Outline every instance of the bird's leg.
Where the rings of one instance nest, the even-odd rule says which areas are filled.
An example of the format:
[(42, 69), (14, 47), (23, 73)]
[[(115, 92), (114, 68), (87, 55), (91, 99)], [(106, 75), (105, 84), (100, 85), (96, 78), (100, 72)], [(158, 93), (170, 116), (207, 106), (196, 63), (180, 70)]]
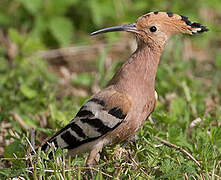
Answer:
[(156, 120), (155, 122), (155, 118), (154, 120), (151, 113), (149, 117), (148, 116), (148, 120), (149, 120), (151, 124), (155, 124)]
[(88, 173), (91, 178), (93, 177), (94, 173), (93, 174), (93, 169), (97, 163), (98, 163), (100, 159), (100, 155), (99, 153), (101, 152), (103, 145), (99, 145), (97, 146), (93, 149), (92, 150), (89, 154), (86, 162), (87, 167), (89, 167), (89, 169)]
[(125, 148), (129, 143), (133, 143), (134, 146), (136, 146), (136, 142), (139, 141), (136, 137), (136, 135), (132, 135), (134, 136), (131, 136), (127, 139), (125, 140), (123, 145), (120, 147)]
[(103, 161), (108, 161), (109, 159), (108, 158), (108, 154), (105, 148), (103, 148), (100, 154), (100, 159), (105, 160)]

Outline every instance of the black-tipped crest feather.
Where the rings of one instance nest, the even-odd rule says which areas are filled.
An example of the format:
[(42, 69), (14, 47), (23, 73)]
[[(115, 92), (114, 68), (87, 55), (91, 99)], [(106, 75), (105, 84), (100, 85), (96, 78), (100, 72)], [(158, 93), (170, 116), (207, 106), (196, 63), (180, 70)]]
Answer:
[(188, 18), (188, 17), (181, 15), (179, 16), (181, 16), (181, 20), (182, 20), (188, 25), (192, 27), (190, 28), (200, 28), (200, 30), (195, 31), (193, 30), (192, 32), (193, 34), (198, 33), (202, 33), (206, 31), (210, 31), (209, 30), (206, 26), (203, 26), (199, 23), (195, 22), (191, 22)]

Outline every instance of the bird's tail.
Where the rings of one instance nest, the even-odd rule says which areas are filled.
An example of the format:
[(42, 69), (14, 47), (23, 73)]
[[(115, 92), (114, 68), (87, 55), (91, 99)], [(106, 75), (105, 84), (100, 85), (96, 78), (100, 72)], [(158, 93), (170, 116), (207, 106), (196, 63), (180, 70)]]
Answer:
[[(52, 149), (53, 151), (57, 151), (56, 150), (58, 147), (58, 145), (56, 141), (56, 138), (52, 138), (50, 139), (43, 144), (42, 146), (35, 148), (35, 150), (31, 151), (32, 156), (33, 155), (37, 153), (38, 153), (39, 149), (43, 152), (46, 153), (50, 150), (48, 149)], [(48, 154), (49, 159), (51, 159), (53, 154), (52, 151)]]

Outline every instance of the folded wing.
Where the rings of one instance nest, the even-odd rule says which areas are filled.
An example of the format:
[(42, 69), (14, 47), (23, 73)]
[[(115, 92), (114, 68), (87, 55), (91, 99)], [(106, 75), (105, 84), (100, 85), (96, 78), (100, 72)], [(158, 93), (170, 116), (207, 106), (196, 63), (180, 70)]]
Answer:
[(54, 143), (55, 147), (59, 147), (63, 149), (72, 149), (76, 148), (85, 143), (90, 142), (99, 138), (103, 136), (109, 132), (113, 130), (120, 125), (127, 115), (129, 111), (131, 106), (131, 102), (128, 96), (116, 91), (104, 91), (99, 93), (92, 98), (83, 105), (79, 111), (74, 119), (67, 125), (59, 131), (42, 146), (42, 150), (44, 151), (48, 149), (50, 143)]

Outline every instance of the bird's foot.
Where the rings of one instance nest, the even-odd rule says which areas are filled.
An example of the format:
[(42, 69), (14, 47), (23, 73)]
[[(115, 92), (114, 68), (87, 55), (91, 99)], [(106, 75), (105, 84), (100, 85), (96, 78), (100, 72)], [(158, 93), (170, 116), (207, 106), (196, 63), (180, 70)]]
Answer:
[(152, 117), (152, 113), (148, 118), (148, 120), (149, 120), (151, 124), (155, 124), (156, 120)]
[(100, 156), (99, 152), (102, 150), (101, 147), (100, 148), (96, 148), (92, 150), (89, 154), (87, 161), (87, 163), (86, 163), (88, 168), (86, 174), (87, 172), (87, 175), (85, 179), (93, 179), (94, 176), (96, 176), (96, 172), (94, 168), (95, 168), (96, 164), (99, 162)]
[(128, 144), (132, 143), (135, 147), (136, 145), (136, 143), (142, 139), (137, 139), (135, 134), (134, 136), (132, 136), (125, 140), (122, 146), (120, 147), (125, 148)]
[(86, 172), (86, 176), (83, 178), (86, 180), (94, 179), (93, 178), (95, 174), (94, 173), (94, 169), (93, 171), (94, 166), (89, 166), (88, 164), (88, 168)]

